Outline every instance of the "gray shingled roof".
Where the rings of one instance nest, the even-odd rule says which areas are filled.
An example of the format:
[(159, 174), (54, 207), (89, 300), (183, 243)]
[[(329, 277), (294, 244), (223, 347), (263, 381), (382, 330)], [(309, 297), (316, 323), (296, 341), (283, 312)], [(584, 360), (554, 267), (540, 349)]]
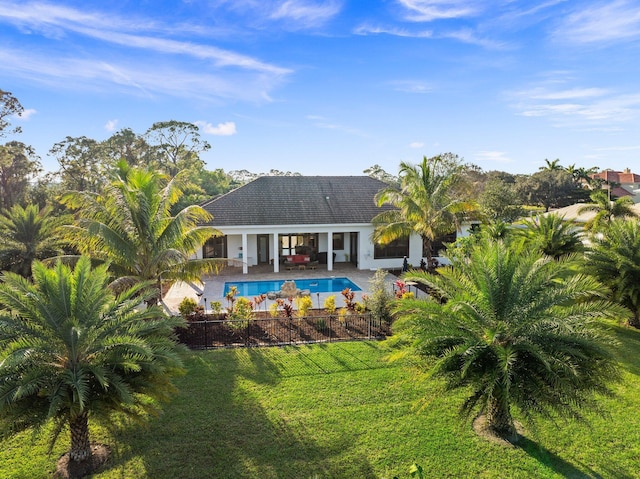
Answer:
[(256, 179), (235, 190), (201, 204), (214, 218), (211, 224), (215, 226), (315, 224), (370, 223), (373, 217), (389, 207), (380, 208), (375, 205), (374, 198), (375, 194), (387, 185), (379, 180), (366, 176), (265, 176)]

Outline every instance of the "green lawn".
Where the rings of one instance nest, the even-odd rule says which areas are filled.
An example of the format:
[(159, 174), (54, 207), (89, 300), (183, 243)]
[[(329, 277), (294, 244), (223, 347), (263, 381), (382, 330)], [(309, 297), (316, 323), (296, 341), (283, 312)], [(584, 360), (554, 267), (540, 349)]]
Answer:
[[(623, 478), (639, 477), (640, 461), (640, 332), (616, 327), (621, 361), (625, 369), (623, 382), (616, 387), (617, 397), (601, 399), (609, 417), (590, 417), (589, 423), (539, 421), (534, 429), (528, 427), (522, 447), (507, 448), (478, 438), (468, 424), (461, 424), (456, 414), (461, 395), (444, 396), (428, 384), (416, 379), (415, 372), (399, 363), (388, 364), (380, 343), (362, 342), (280, 348), (223, 350), (192, 353), (187, 361), (188, 374), (176, 380), (180, 391), (161, 417), (153, 419), (147, 427), (132, 423), (114, 437), (100, 429), (93, 429), (94, 439), (116, 445), (111, 469), (94, 477), (101, 478), (376, 478), (409, 477), (408, 469), (414, 461), (422, 465), (429, 478), (446, 477), (546, 478), (563, 477)], [(66, 436), (49, 457), (46, 453), (46, 440), (26, 434), (2, 443), (0, 454), (0, 478), (50, 478), (57, 457), (66, 449)]]

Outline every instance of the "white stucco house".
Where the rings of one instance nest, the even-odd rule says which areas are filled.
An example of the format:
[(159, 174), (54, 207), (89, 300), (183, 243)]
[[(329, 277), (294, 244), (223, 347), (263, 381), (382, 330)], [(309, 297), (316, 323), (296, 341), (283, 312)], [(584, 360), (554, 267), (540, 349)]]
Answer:
[[(197, 256), (204, 257), (228, 258), (242, 264), (243, 273), (247, 274), (251, 266), (263, 264), (272, 266), (274, 272), (279, 272), (287, 257), (302, 251), (331, 271), (336, 262), (348, 262), (362, 270), (401, 268), (405, 255), (411, 264), (417, 267), (424, 256), (422, 237), (416, 235), (382, 247), (373, 243), (371, 237), (374, 229), (371, 220), (387, 207), (379, 208), (373, 198), (386, 184), (368, 176), (264, 176), (256, 179), (230, 192), (207, 201), (201, 205), (214, 217), (210, 224), (224, 234), (207, 241)], [(455, 240), (456, 232), (442, 240), (448, 242)], [(458, 235), (468, 235), (471, 224), (467, 226)], [(434, 253), (441, 246), (441, 242), (435, 242)]]

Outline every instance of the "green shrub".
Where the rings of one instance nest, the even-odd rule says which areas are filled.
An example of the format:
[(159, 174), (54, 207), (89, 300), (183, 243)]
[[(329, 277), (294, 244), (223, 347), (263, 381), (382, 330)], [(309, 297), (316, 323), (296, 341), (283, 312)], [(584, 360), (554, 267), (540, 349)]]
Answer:
[(378, 269), (371, 281), (370, 294), (366, 300), (367, 309), (371, 312), (372, 318), (379, 321), (391, 322), (392, 317), (391, 310), (391, 304), (394, 298), (387, 284), (387, 280), (388, 272)]
[(330, 315), (335, 314), (336, 309), (335, 296), (336, 295), (331, 295), (326, 298), (323, 305), (325, 309)]
[(179, 305), (178, 309), (181, 316), (186, 319), (191, 315), (197, 310), (198, 306), (197, 302), (193, 299), (185, 296)]
[(327, 329), (327, 323), (325, 319), (323, 318), (319, 318), (315, 321), (314, 326), (314, 327), (317, 331), (321, 332)]
[(228, 319), (234, 322), (229, 323), (232, 328), (238, 329), (246, 327), (248, 324), (248, 320), (251, 320), (255, 318), (255, 314), (253, 310), (253, 303), (245, 297), (239, 297), (235, 300), (234, 309), (228, 314)]
[(222, 311), (222, 303), (219, 301), (214, 301), (210, 304), (212, 312), (215, 314), (220, 314)]
[(296, 299), (298, 311), (298, 317), (305, 317), (308, 315), (308, 311), (312, 308), (313, 304), (312, 300), (310, 296), (303, 296)]

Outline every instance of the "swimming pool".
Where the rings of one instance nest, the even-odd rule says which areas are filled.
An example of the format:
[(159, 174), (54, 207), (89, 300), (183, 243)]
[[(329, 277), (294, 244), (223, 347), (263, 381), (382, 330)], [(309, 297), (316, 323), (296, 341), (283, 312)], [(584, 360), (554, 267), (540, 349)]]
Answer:
[[(361, 288), (346, 277), (333, 277), (329, 278), (307, 279), (294, 279), (297, 288), (303, 290), (308, 289), (312, 293), (342, 292), (345, 288), (349, 288), (353, 291), (361, 291)], [(239, 296), (245, 296), (249, 297), (280, 290), (285, 280), (276, 280), (272, 281), (254, 281), (232, 282), (225, 282), (223, 296), (229, 292), (230, 287), (234, 286), (237, 288)]]

